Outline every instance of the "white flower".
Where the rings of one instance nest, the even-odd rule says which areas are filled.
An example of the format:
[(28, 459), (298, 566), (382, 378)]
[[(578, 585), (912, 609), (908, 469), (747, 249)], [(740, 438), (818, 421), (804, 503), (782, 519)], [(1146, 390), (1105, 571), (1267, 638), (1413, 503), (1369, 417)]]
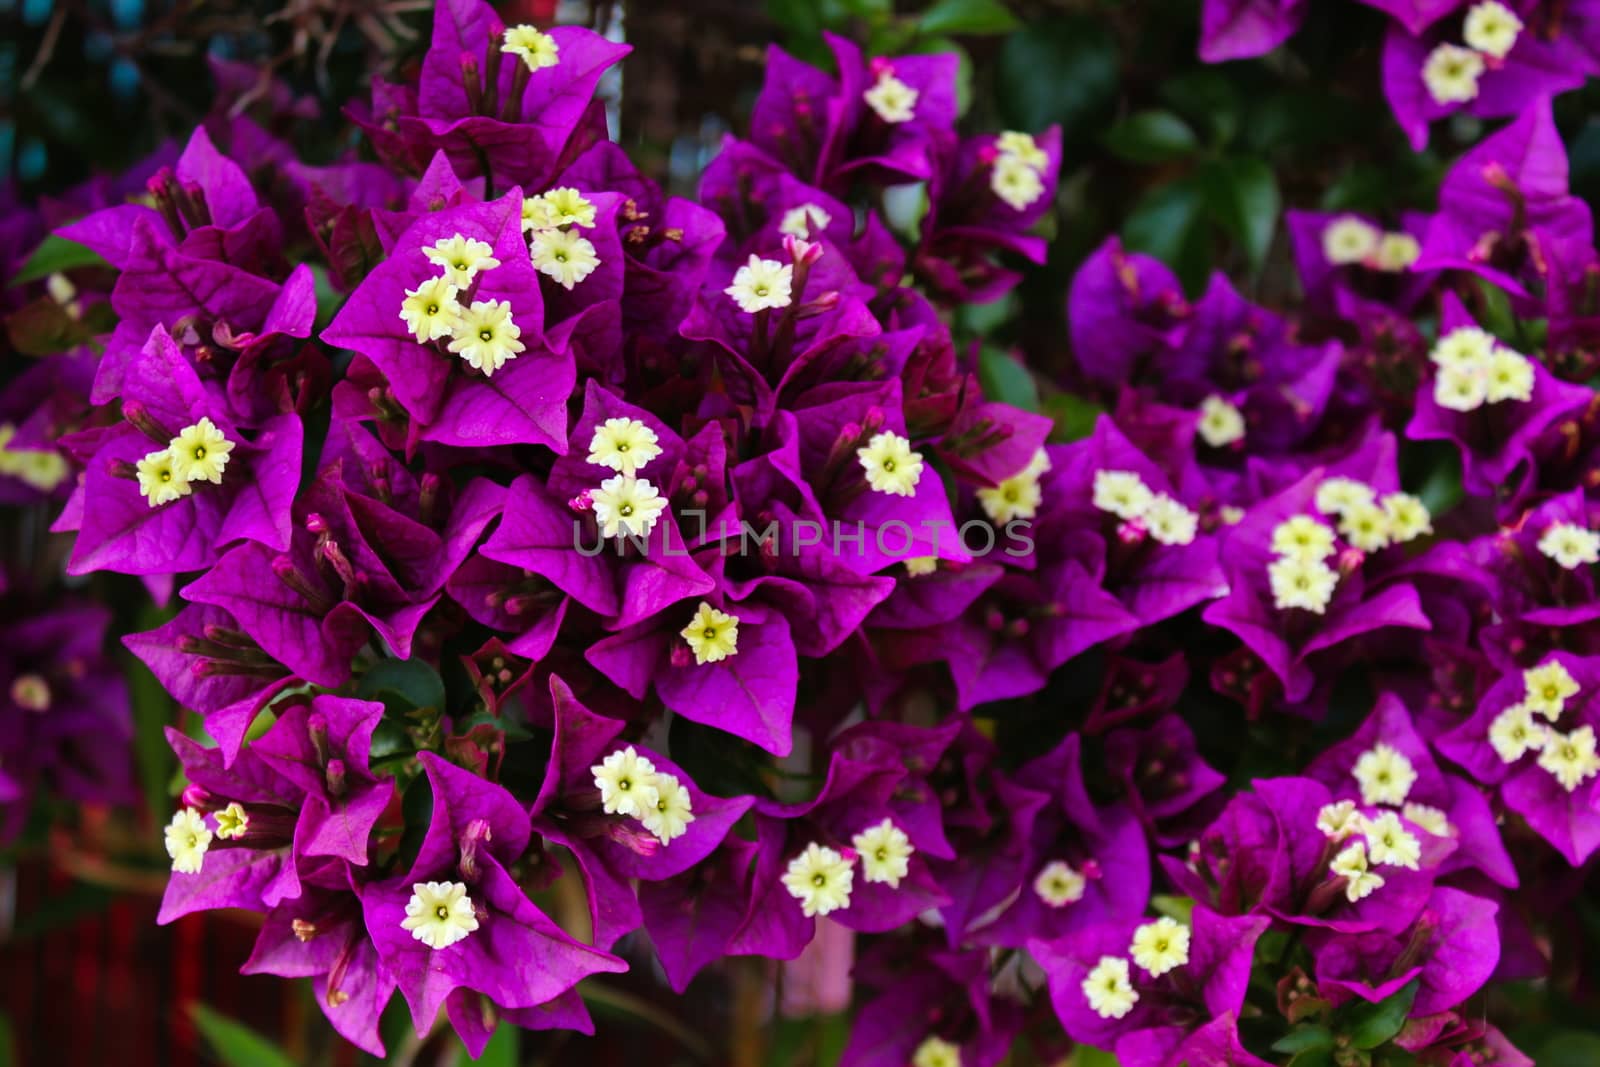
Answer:
[(1321, 560), (1284, 557), (1268, 565), (1269, 580), (1275, 606), (1279, 609), (1301, 608), (1319, 615), (1324, 614), (1339, 580), (1338, 573)]
[(1365, 552), (1374, 552), (1386, 547), (1390, 543), (1388, 514), (1378, 504), (1366, 504), (1352, 507), (1344, 511), (1339, 521), (1339, 531), (1351, 545)]
[(446, 277), (432, 277), (418, 285), (416, 289), (407, 290), (399, 315), (419, 343), (428, 343), (434, 340), (452, 335), (461, 309), (457, 299), (459, 288)]
[(737, 653), (739, 620), (736, 616), (719, 611), (706, 602), (701, 600), (695, 615), (679, 633), (694, 654), (697, 664), (714, 663), (719, 662)]
[(1406, 829), (1393, 811), (1385, 811), (1375, 817), (1367, 820), (1364, 836), (1371, 861), (1377, 864), (1402, 867), (1412, 870), (1418, 870), (1421, 853), (1420, 840)]
[(1044, 903), (1053, 908), (1059, 908), (1080, 901), (1086, 893), (1087, 881), (1085, 875), (1064, 861), (1057, 860), (1049, 863), (1040, 870), (1033, 882), (1034, 892)]
[(1441, 368), (1434, 381), (1434, 400), (1441, 408), (1461, 412), (1470, 412), (1482, 406), (1488, 399), (1488, 378), (1484, 366), (1470, 365), (1448, 365)]
[(1279, 557), (1311, 561), (1320, 561), (1335, 553), (1335, 533), (1330, 527), (1308, 514), (1299, 514), (1283, 521), (1274, 528), (1270, 546), (1272, 552)]
[(1317, 828), (1328, 838), (1341, 839), (1352, 834), (1364, 833), (1366, 820), (1353, 801), (1343, 800), (1323, 806), (1319, 811), (1316, 823)]
[(1517, 703), (1502, 710), (1489, 725), (1488, 739), (1502, 762), (1509, 764), (1517, 761), (1528, 752), (1543, 749), (1549, 733), (1547, 726), (1534, 722), (1532, 710), (1523, 703)]
[(165, 831), (165, 847), (172, 861), (171, 869), (176, 873), (191, 874), (197, 873), (202, 869), (203, 859), (211, 843), (213, 836), (200, 813), (193, 808), (187, 807), (175, 813)]
[(1410, 268), (1420, 256), (1420, 245), (1417, 238), (1406, 232), (1390, 232), (1384, 234), (1378, 245), (1372, 265), (1380, 271), (1391, 272), (1401, 272)]
[(1478, 81), (1485, 69), (1484, 59), (1478, 52), (1449, 43), (1442, 43), (1435, 47), (1425, 59), (1421, 74), (1425, 86), (1435, 102), (1442, 105), (1468, 103), (1477, 97), (1479, 89)]
[(1333, 220), (1324, 227), (1321, 240), (1324, 257), (1330, 264), (1345, 265), (1362, 263), (1375, 255), (1381, 239), (1381, 230), (1360, 218), (1350, 215), (1344, 215)]
[(537, 196), (524, 199), (522, 213), (522, 229), (526, 232), (573, 225), (588, 228), (594, 227), (596, 220), (596, 206), (573, 187), (557, 187)]
[(1384, 496), (1380, 504), (1389, 520), (1389, 530), (1394, 543), (1405, 543), (1432, 532), (1430, 512), (1419, 498), (1403, 492), (1395, 492)]
[(464, 884), (457, 882), (419, 882), (412, 885), (413, 892), (405, 907), (406, 916), (401, 923), (402, 928), (411, 932), (413, 938), (435, 950), (440, 950), (460, 942), (479, 927), (473, 903)]
[(136, 474), (140, 492), (146, 497), (149, 506), (153, 508), (176, 500), (191, 493), (192, 488), (188, 481), (177, 475), (169, 448), (145, 454), (136, 464)]
[(863, 93), (863, 99), (882, 121), (891, 124), (905, 123), (913, 119), (919, 92), (899, 79), (890, 71), (886, 69), (879, 73), (876, 83)]
[(1493, 356), (1498, 344), (1494, 336), (1478, 327), (1459, 327), (1440, 337), (1430, 352), (1430, 360), (1441, 367), (1462, 365), (1479, 366), (1486, 364)]
[(1535, 379), (1533, 363), (1524, 356), (1507, 348), (1499, 348), (1485, 367), (1486, 401), (1491, 404), (1509, 401), (1528, 402), (1532, 397)]
[(1379, 741), (1373, 748), (1362, 753), (1355, 763), (1351, 773), (1360, 788), (1364, 804), (1397, 806), (1404, 803), (1418, 776), (1409, 758), (1391, 745)]
[(865, 447), (858, 448), (856, 453), (870, 489), (890, 495), (913, 497), (923, 469), (921, 454), (912, 450), (908, 439), (889, 431), (881, 431), (872, 436)]
[(937, 556), (906, 557), (902, 562), (909, 577), (923, 577), (933, 573), (937, 570), (939, 561)]
[(692, 797), (688, 789), (673, 775), (657, 772), (653, 778), (657, 797), (655, 804), (647, 806), (641, 820), (645, 828), (654, 835), (664, 846), (686, 832), (688, 825), (694, 821), (692, 810)]
[(1529, 710), (1537, 712), (1552, 722), (1557, 722), (1565, 708), (1566, 701), (1580, 692), (1579, 683), (1559, 661), (1552, 660), (1524, 671), (1525, 697), (1523, 703)]
[(1158, 977), (1188, 962), (1191, 934), (1189, 928), (1169, 917), (1163, 917), (1140, 926), (1135, 931), (1129, 949), (1134, 963), (1154, 977)]
[(1197, 433), (1210, 447), (1223, 447), (1240, 440), (1245, 436), (1246, 426), (1242, 411), (1222, 396), (1214, 394), (1205, 398), (1200, 409), (1200, 418), (1197, 423)]
[(784, 264), (752, 254), (746, 264), (738, 268), (731, 284), (723, 291), (734, 300), (744, 312), (753, 314), (765, 309), (788, 307), (791, 302), (793, 268), (791, 264)]
[(634, 475), (662, 453), (658, 434), (641, 420), (625, 417), (607, 418), (594, 428), (589, 446), (588, 463), (605, 467), (624, 475)]
[(1369, 869), (1365, 840), (1355, 840), (1336, 855), (1329, 868), (1333, 875), (1347, 879), (1345, 889), (1347, 900), (1353, 903), (1360, 901), (1382, 886), (1385, 881), (1382, 876)]
[(880, 822), (854, 835), (851, 845), (861, 858), (863, 872), (866, 882), (885, 883), (897, 889), (901, 879), (908, 876), (909, 860), (915, 850), (907, 835), (887, 817)]
[(0, 475), (17, 478), (40, 492), (52, 492), (66, 479), (70, 472), (66, 459), (58, 452), (52, 449), (10, 448), (10, 444), (16, 434), (16, 428), (12, 423), (0, 424)]
[(990, 190), (1002, 201), (1014, 210), (1023, 211), (1044, 196), (1046, 191), (1040, 173), (1018, 156), (1001, 154), (994, 162), (990, 178)]
[(461, 291), (469, 287), (479, 271), (486, 271), (499, 267), (500, 261), (492, 256), (492, 247), (484, 241), (468, 238), (458, 233), (423, 249), (424, 254), (432, 263), (444, 269), (443, 278)]
[(1092, 1010), (1103, 1018), (1121, 1019), (1130, 1012), (1139, 999), (1138, 993), (1133, 989), (1130, 979), (1129, 960), (1120, 957), (1103, 956), (1082, 982), (1081, 987)]
[(1442, 837), (1454, 836), (1454, 829), (1450, 822), (1446, 813), (1440, 809), (1420, 803), (1408, 802), (1403, 806), (1402, 813), (1405, 819), (1433, 836)]
[(1033, 519), (1042, 503), (1041, 476), (1052, 468), (1048, 455), (1042, 447), (1037, 450), (1029, 464), (1017, 473), (1002, 481), (996, 486), (979, 488), (976, 493), (977, 499), (992, 522), (1001, 525), (1017, 519)]
[(1016, 157), (1033, 169), (1042, 171), (1048, 168), (1049, 162), (1048, 154), (1038, 146), (1035, 138), (1030, 134), (1018, 131), (1005, 131), (997, 136), (995, 143), (996, 150), (999, 155)]
[(1571, 793), (1584, 781), (1600, 772), (1600, 757), (1596, 750), (1596, 737), (1592, 726), (1584, 725), (1566, 734), (1550, 731), (1538, 760), (1539, 766), (1552, 774), (1566, 791)]
[(1198, 528), (1198, 516), (1184, 505), (1166, 494), (1156, 494), (1141, 519), (1152, 538), (1161, 544), (1179, 546), (1193, 544)]
[(1342, 514), (1350, 508), (1374, 503), (1377, 493), (1367, 484), (1348, 477), (1336, 476), (1325, 479), (1319, 484), (1315, 497), (1315, 508), (1324, 514)]
[(509, 300), (472, 301), (471, 306), (459, 313), (447, 348), (489, 378), (506, 363), (525, 350), (525, 346), (520, 340), (521, 329), (513, 320)]
[(239, 802), (232, 802), (214, 816), (217, 826), (216, 837), (225, 840), (240, 839), (248, 829), (249, 815)]
[(606, 813), (630, 816), (643, 820), (646, 814), (657, 807), (659, 796), (657, 773), (651, 760), (641, 755), (631, 746), (612, 752), (599, 763), (590, 768), (595, 786), (600, 790), (603, 809)]
[(1582, 526), (1571, 523), (1560, 522), (1552, 525), (1542, 534), (1537, 544), (1539, 551), (1566, 569), (1572, 570), (1584, 565), (1592, 565), (1600, 561), (1600, 535)]
[(619, 474), (603, 481), (598, 488), (590, 491), (590, 501), (603, 538), (644, 537), (649, 535), (669, 503), (649, 480)]
[(930, 1035), (919, 1044), (912, 1057), (911, 1067), (961, 1067), (960, 1047), (942, 1039), (935, 1035)]
[(588, 239), (577, 234), (576, 230), (544, 229), (535, 232), (530, 243), (530, 256), (534, 267), (569, 291), (589, 276), (601, 263), (594, 246)]
[(832, 215), (819, 205), (808, 202), (786, 210), (779, 226), (779, 233), (805, 240), (809, 239), (814, 231), (819, 233), (825, 230), (832, 222)]
[(1097, 470), (1094, 477), (1093, 504), (1097, 509), (1112, 513), (1125, 520), (1131, 520), (1141, 518), (1155, 497), (1136, 472), (1109, 470)]
[(189, 482), (202, 481), (220, 485), (234, 445), (208, 417), (202, 417), (198, 422), (186, 427), (170, 441), (168, 448), (174, 475)]
[(854, 874), (852, 863), (834, 849), (812, 842), (789, 863), (781, 881), (792, 896), (801, 902), (805, 917), (824, 915), (849, 906)]
[(1496, 0), (1484, 0), (1469, 9), (1463, 28), (1463, 39), (1468, 46), (1477, 51), (1497, 59), (1504, 59), (1513, 48), (1523, 28), (1523, 22), (1514, 11)]
[(559, 61), (559, 46), (552, 36), (542, 32), (532, 25), (523, 24), (508, 27), (503, 31), (501, 52), (520, 57), (531, 72), (557, 65)]

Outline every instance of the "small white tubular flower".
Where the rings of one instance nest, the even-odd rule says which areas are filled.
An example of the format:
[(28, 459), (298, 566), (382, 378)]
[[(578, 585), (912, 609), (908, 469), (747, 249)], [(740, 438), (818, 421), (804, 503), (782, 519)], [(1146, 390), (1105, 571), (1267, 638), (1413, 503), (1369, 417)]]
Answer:
[(1535, 381), (1533, 364), (1524, 356), (1507, 348), (1499, 348), (1485, 368), (1486, 400), (1490, 404), (1511, 401), (1526, 402), (1531, 400)]
[(1566, 569), (1572, 570), (1585, 565), (1592, 565), (1600, 561), (1600, 534), (1575, 523), (1555, 523), (1542, 534), (1537, 544), (1539, 551)]
[(453, 334), (461, 309), (457, 299), (459, 288), (443, 276), (428, 279), (406, 293), (399, 315), (418, 342), (424, 344)]
[(603, 808), (606, 813), (630, 816), (643, 820), (646, 813), (655, 808), (659, 799), (657, 773), (651, 760), (640, 755), (632, 745), (611, 753), (590, 769), (595, 786), (600, 790)]
[(1417, 238), (1406, 232), (1390, 232), (1384, 234), (1378, 245), (1372, 265), (1378, 270), (1392, 273), (1406, 271), (1416, 262), (1420, 255), (1420, 244)]
[(1198, 529), (1198, 516), (1180, 502), (1165, 494), (1156, 494), (1141, 518), (1152, 539), (1164, 545), (1183, 546), (1194, 542)]
[(1494, 336), (1479, 327), (1459, 327), (1440, 337), (1430, 352), (1430, 360), (1440, 367), (1465, 365), (1478, 366), (1486, 364), (1493, 356), (1498, 344)]
[(471, 306), (459, 313), (448, 349), (488, 378), (527, 347), (520, 341), (521, 329), (514, 321), (509, 300), (501, 301), (472, 301)]
[(1550, 732), (1547, 727), (1534, 721), (1532, 710), (1524, 703), (1517, 703), (1501, 711), (1491, 723), (1488, 732), (1488, 739), (1501, 761), (1508, 764), (1515, 763), (1528, 752), (1542, 749), (1546, 743)]
[(531, 25), (523, 24), (505, 28), (502, 37), (501, 52), (517, 56), (524, 62), (530, 71), (556, 66), (559, 62), (559, 45), (552, 36), (541, 31)]
[(492, 246), (483, 241), (466, 237), (458, 233), (423, 249), (425, 256), (437, 266), (443, 269), (443, 277), (460, 291), (469, 287), (479, 271), (487, 271), (499, 267), (501, 262), (492, 256)]
[(1578, 694), (1580, 687), (1578, 682), (1559, 661), (1552, 660), (1524, 671), (1525, 696), (1523, 703), (1529, 710), (1541, 714), (1551, 722), (1557, 721), (1564, 710), (1568, 699)]
[(1093, 504), (1097, 509), (1108, 512), (1126, 520), (1141, 518), (1154, 499), (1154, 495), (1136, 472), (1109, 470), (1097, 470), (1094, 477)]
[(1339, 521), (1339, 531), (1351, 545), (1365, 552), (1374, 552), (1390, 545), (1389, 518), (1384, 509), (1376, 504), (1366, 504), (1352, 507), (1344, 511)]
[(1138, 1001), (1140, 997), (1131, 984), (1129, 961), (1124, 958), (1103, 956), (1084, 979), (1081, 986), (1090, 1008), (1103, 1018), (1120, 1019), (1127, 1015)]
[(1418, 870), (1421, 853), (1420, 840), (1405, 828), (1397, 814), (1392, 811), (1385, 811), (1375, 817), (1367, 820), (1364, 836), (1371, 862), (1381, 865), (1397, 866), (1412, 870)]
[(1553, 775), (1563, 788), (1570, 793), (1586, 780), (1600, 772), (1600, 757), (1597, 753), (1596, 737), (1592, 726), (1584, 725), (1566, 734), (1548, 731), (1547, 739), (1538, 759), (1539, 766)]
[[(539, 214), (546, 220), (541, 228), (574, 225), (585, 228), (593, 228), (596, 223), (596, 206), (577, 189), (572, 187), (555, 187), (536, 198), (543, 204)], [(525, 204), (524, 217), (528, 213)]]
[(697, 664), (719, 662), (737, 653), (739, 619), (735, 616), (718, 610), (702, 600), (695, 615), (679, 633), (695, 656)]
[(1041, 476), (1052, 468), (1047, 452), (1040, 448), (1025, 468), (994, 486), (977, 489), (976, 497), (988, 516), (995, 524), (1004, 524), (1017, 519), (1033, 519), (1042, 503)]
[(1441, 367), (1434, 380), (1434, 400), (1440, 407), (1457, 412), (1470, 412), (1482, 406), (1488, 399), (1488, 376), (1484, 367), (1472, 365), (1449, 365)]
[(1053, 908), (1060, 908), (1081, 900), (1087, 890), (1087, 879), (1085, 875), (1064, 861), (1057, 860), (1049, 863), (1040, 870), (1033, 883), (1034, 892), (1044, 903)]
[(1404, 803), (1417, 779), (1417, 773), (1408, 757), (1392, 746), (1381, 742), (1360, 755), (1351, 771), (1361, 791), (1363, 804), (1399, 806)]
[(832, 848), (812, 842), (789, 863), (781, 881), (792, 896), (801, 902), (805, 917), (825, 915), (848, 906), (853, 885), (854, 869), (851, 861)]
[(746, 264), (737, 269), (731, 284), (723, 291), (736, 302), (742, 311), (752, 314), (767, 309), (788, 307), (791, 302), (793, 268), (791, 264), (784, 264), (752, 254)]
[(1049, 167), (1049, 156), (1037, 143), (1036, 139), (1029, 133), (1017, 131), (1004, 131), (996, 137), (995, 148), (999, 155), (1016, 157), (1033, 169), (1042, 171)]
[(607, 479), (596, 489), (590, 491), (590, 501), (603, 538), (648, 537), (669, 503), (649, 480), (619, 474)]
[(1332, 598), (1339, 579), (1338, 573), (1321, 560), (1286, 557), (1273, 561), (1268, 567), (1268, 574), (1275, 605), (1278, 609), (1300, 608), (1319, 615), (1324, 614)]
[(1355, 216), (1345, 215), (1332, 220), (1324, 227), (1321, 237), (1322, 252), (1329, 263), (1339, 265), (1360, 264), (1375, 256), (1383, 235), (1378, 228)]
[(1270, 547), (1272, 552), (1279, 557), (1311, 561), (1322, 561), (1335, 552), (1335, 533), (1329, 526), (1309, 514), (1299, 514), (1281, 522), (1273, 530)]
[(172, 438), (168, 447), (174, 475), (188, 482), (205, 481), (219, 485), (235, 444), (207, 417), (202, 417), (199, 421), (185, 428)]
[(1040, 172), (1017, 156), (1002, 154), (996, 158), (991, 171), (990, 182), (991, 191), (1003, 202), (1016, 211), (1023, 211), (1043, 197), (1046, 191)]
[(569, 291), (595, 271), (601, 262), (594, 245), (574, 230), (544, 229), (535, 232), (530, 243), (530, 256), (534, 268)]
[(1329, 870), (1333, 875), (1346, 879), (1345, 891), (1347, 900), (1352, 903), (1359, 902), (1384, 884), (1384, 878), (1369, 868), (1365, 840), (1356, 840), (1339, 852), (1330, 864)]
[(214, 836), (199, 812), (192, 808), (187, 807), (175, 813), (165, 830), (165, 848), (172, 861), (171, 868), (175, 873), (192, 874), (197, 873), (202, 869), (203, 859)]
[(1319, 811), (1316, 823), (1317, 828), (1328, 838), (1339, 839), (1365, 832), (1366, 820), (1353, 801), (1343, 800), (1323, 806)]
[(145, 496), (150, 507), (154, 508), (176, 500), (191, 493), (192, 488), (188, 481), (178, 476), (170, 449), (163, 449), (146, 454), (136, 465), (136, 473), (140, 492)]
[(867, 882), (885, 883), (897, 889), (901, 879), (908, 876), (909, 860), (915, 850), (907, 835), (890, 820), (886, 819), (854, 835), (851, 844), (861, 858), (863, 874)]
[(832, 223), (832, 215), (819, 205), (808, 202), (786, 210), (780, 222), (779, 233), (805, 240), (810, 239), (813, 233), (823, 231)]
[(657, 793), (656, 803), (647, 807), (640, 820), (646, 829), (664, 845), (683, 835), (694, 818), (692, 811), (692, 797), (688, 789), (673, 775), (657, 772), (654, 777), (654, 786)]
[(911, 1061), (911, 1067), (961, 1067), (960, 1047), (934, 1035), (929, 1035), (917, 1046)]
[(888, 69), (880, 72), (874, 85), (863, 93), (863, 99), (882, 121), (891, 124), (901, 124), (912, 120), (915, 116), (915, 106), (920, 95), (918, 91), (899, 79)]
[(1432, 99), (1439, 105), (1470, 103), (1478, 95), (1480, 78), (1486, 66), (1482, 55), (1471, 49), (1448, 43), (1442, 43), (1435, 47), (1424, 61), (1421, 73), (1422, 79)]
[(1241, 410), (1223, 397), (1213, 394), (1202, 402), (1196, 429), (1198, 434), (1204, 442), (1212, 447), (1224, 447), (1244, 438), (1246, 431), (1245, 421)]
[(588, 463), (605, 467), (624, 475), (635, 475), (662, 452), (658, 436), (653, 429), (640, 420), (626, 417), (607, 418), (594, 429), (589, 446)]
[(241, 838), (248, 829), (249, 819), (248, 814), (239, 802), (232, 802), (214, 816), (217, 827), (216, 837), (223, 840), (231, 840)]
[(889, 431), (880, 431), (870, 438), (866, 446), (857, 449), (857, 456), (871, 490), (891, 495), (913, 497), (923, 470), (923, 461), (920, 453), (912, 450), (908, 439)]
[(413, 884), (412, 894), (405, 907), (405, 916), (400, 927), (410, 932), (413, 938), (435, 950), (440, 950), (458, 943), (480, 927), (473, 903), (464, 884), (457, 882), (421, 882)]
[(1496, 0), (1484, 0), (1469, 9), (1463, 28), (1463, 40), (1470, 48), (1496, 59), (1504, 59), (1516, 44), (1524, 25), (1515, 12)]
[(1137, 927), (1132, 937), (1130, 952), (1134, 963), (1153, 977), (1158, 977), (1188, 962), (1191, 934), (1188, 927), (1169, 917), (1163, 917)]
[(1438, 808), (1414, 802), (1408, 802), (1403, 806), (1402, 814), (1405, 819), (1433, 836), (1442, 837), (1454, 836), (1455, 830), (1444, 811)]
[(1372, 504), (1376, 499), (1376, 492), (1366, 483), (1348, 477), (1336, 476), (1324, 480), (1319, 484), (1315, 497), (1316, 510), (1324, 514), (1342, 514), (1350, 508)]
[(1390, 536), (1395, 543), (1405, 543), (1432, 532), (1430, 512), (1418, 497), (1402, 492), (1386, 494), (1382, 499), (1381, 505), (1388, 519)]

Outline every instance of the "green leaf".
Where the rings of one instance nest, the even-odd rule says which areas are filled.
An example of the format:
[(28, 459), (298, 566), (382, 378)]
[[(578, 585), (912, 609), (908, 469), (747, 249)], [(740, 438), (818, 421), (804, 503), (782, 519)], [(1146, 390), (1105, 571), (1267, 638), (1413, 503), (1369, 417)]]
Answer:
[(1199, 149), (1198, 141), (1188, 124), (1170, 111), (1152, 110), (1133, 114), (1110, 129), (1104, 136), (1106, 146), (1114, 155), (1133, 162), (1146, 163), (1159, 163), (1187, 157)]
[[(134, 756), (141, 787), (149, 813), (156, 825), (166, 823), (170, 806), (169, 782), (175, 763), (172, 751), (166, 739), (164, 727), (177, 721), (177, 708), (169, 693), (143, 662), (125, 653), (120, 656), (129, 688), (134, 729)], [(157, 628), (170, 619), (173, 613), (148, 603), (138, 613), (136, 628), (142, 631)]]
[(1305, 1050), (1295, 1055), (1289, 1062), (1289, 1067), (1336, 1067), (1331, 1049), (1315, 1048)]
[(399, 704), (402, 710), (429, 708), (444, 710), (446, 696), (444, 684), (438, 673), (428, 663), (415, 659), (405, 660), (389, 658), (379, 662), (364, 674), (358, 687), (358, 697), (369, 700), (379, 700), (390, 706)]
[(1373, 1049), (1385, 1043), (1399, 1033), (1405, 1022), (1420, 985), (1420, 980), (1414, 979), (1395, 993), (1376, 1004), (1362, 1004), (1352, 1012), (1346, 1025), (1346, 1033), (1355, 1048), (1365, 1050)]
[(295, 1067), (295, 1061), (283, 1049), (252, 1029), (217, 1012), (203, 1003), (196, 1002), (188, 1006), (191, 1018), (223, 1064), (229, 1067)]
[(1119, 58), (1116, 42), (1103, 20), (1084, 15), (1055, 17), (1037, 22), (1007, 37), (997, 67), (997, 97), (1001, 113), (1008, 127), (1035, 133), (1055, 123), (1061, 124), (1065, 144), (1072, 145), (1088, 141), (1114, 103), (1118, 88)]
[(1289, 1053), (1296, 1053), (1313, 1049), (1332, 1049), (1334, 1042), (1334, 1035), (1327, 1026), (1314, 1025), (1298, 1027), (1290, 1032), (1271, 1046), (1274, 1051)]
[(1160, 914), (1187, 925), (1191, 923), (1195, 902), (1192, 898), (1184, 896), (1162, 895), (1157, 894), (1151, 897), (1151, 907)]
[(110, 265), (99, 255), (82, 244), (52, 234), (46, 237), (33, 252), (9, 283), (13, 286), (45, 278), (52, 274), (77, 268), (94, 266), (105, 267)]
[(921, 15), (918, 24), (920, 32), (928, 35), (951, 34), (992, 34), (1010, 32), (1018, 27), (1019, 21), (1000, 0), (940, 0)]
[(475, 1061), (482, 1067), (518, 1067), (520, 1060), (520, 1028), (510, 1024), (502, 1024), (495, 1031), (482, 1053)]
[(1270, 167), (1256, 157), (1235, 157), (1218, 161), (1202, 170), (1201, 177), (1210, 216), (1242, 245), (1253, 271), (1260, 271), (1270, 247), (1281, 204), (1276, 179)]
[(1030, 371), (1019, 361), (1003, 350), (985, 345), (980, 352), (978, 374), (985, 398), (1006, 403), (1030, 412), (1040, 411), (1040, 403), (1037, 385)]
[(43, 357), (63, 352), (92, 341), (98, 335), (114, 327), (116, 319), (108, 304), (103, 302), (92, 304), (82, 316), (75, 315), (48, 294), (38, 297), (5, 316), (5, 330), (14, 348), (23, 355)]
[(1483, 278), (1474, 278), (1482, 300), (1480, 314), (1480, 323), (1486, 330), (1502, 340), (1514, 346), (1521, 342), (1517, 334), (1517, 320), (1511, 307), (1508, 294), (1497, 285)]
[(8, 1015), (0, 1012), (0, 1067), (15, 1067), (17, 1060), (12, 1026)]
[(1118, 1067), (1118, 1060), (1113, 1053), (1084, 1045), (1079, 1045), (1074, 1050), (1067, 1062), (1071, 1067)]
[(1209, 132), (1213, 145), (1225, 145), (1231, 141), (1240, 127), (1242, 107), (1235, 84), (1219, 71), (1208, 68), (1200, 68), (1177, 76), (1166, 81), (1160, 87), (1160, 95), (1173, 109)]
[(1204, 227), (1200, 226), (1205, 206), (1205, 196), (1199, 184), (1192, 178), (1183, 178), (1148, 191), (1124, 221), (1121, 232), (1124, 243), (1129, 249), (1150, 254), (1162, 260), (1177, 271), (1187, 287), (1197, 286), (1204, 279), (1207, 267)]
[(1541, 1067), (1591, 1067), (1600, 1062), (1600, 1035), (1582, 1031), (1569, 1030), (1556, 1033), (1547, 1039), (1539, 1046), (1535, 1061)]

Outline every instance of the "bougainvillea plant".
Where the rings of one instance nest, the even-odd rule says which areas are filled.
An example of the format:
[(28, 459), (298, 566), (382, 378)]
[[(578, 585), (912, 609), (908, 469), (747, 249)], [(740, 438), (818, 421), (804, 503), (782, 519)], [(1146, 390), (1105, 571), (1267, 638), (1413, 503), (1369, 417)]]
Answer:
[[(171, 865), (158, 922), (222, 908), (260, 917), (244, 973), (306, 979), (336, 1033), (380, 1057), (384, 1009), (401, 1003), (418, 1036), (449, 1027), (475, 1058), (501, 1027), (592, 1033), (592, 976), (645, 971), (676, 993), (732, 956), (854, 969), (843, 1065), (979, 1067), (1109, 1053), (1127, 1067), (1533, 1064), (1506, 1036), (1494, 992), (1555, 981), (1552, 913), (1578, 899), (1600, 839), (1599, 475), (1600, 266), (1588, 204), (1572, 193), (1551, 99), (1600, 72), (1600, 10), (1584, 0), (1382, 2), (1381, 94), (1419, 151), (1434, 124), (1510, 117), (1448, 166), (1431, 211), (1288, 211), (1299, 295), (1265, 306), (1222, 271), (1194, 280), (1114, 236), (1072, 265), (1055, 408), (1001, 387), (1015, 361), (971, 340), (971, 309), (1001, 300), (1046, 259), (1064, 162), (1060, 128), (968, 130), (956, 54), (877, 55), (830, 33), (822, 66), (772, 47), (744, 139), (727, 138), (688, 198), (666, 194), (611, 138), (597, 88), (629, 48), (585, 28), (505, 25), (484, 0), (442, 0), (421, 65), (345, 106), (361, 145), (316, 166), (241, 108), (224, 109), (140, 167), (15, 220), (17, 257), (47, 225), (60, 271), (25, 266), (7, 307), (13, 337), (62, 347), (11, 376), (0, 402), (0, 495), (49, 509), (70, 580), (110, 571), (142, 582), (147, 625), (112, 633), (184, 710), (165, 730), (177, 764), (163, 842)], [(84, 592), (44, 598), (39, 576), (12, 577), (28, 609), (0, 621), (0, 835), (18, 837), (35, 794), (130, 804), (129, 704), (106, 644), (111, 615)], [(1198, 54), (1212, 63), (1271, 52), (1306, 18), (1303, 2), (1204, 0)]]

